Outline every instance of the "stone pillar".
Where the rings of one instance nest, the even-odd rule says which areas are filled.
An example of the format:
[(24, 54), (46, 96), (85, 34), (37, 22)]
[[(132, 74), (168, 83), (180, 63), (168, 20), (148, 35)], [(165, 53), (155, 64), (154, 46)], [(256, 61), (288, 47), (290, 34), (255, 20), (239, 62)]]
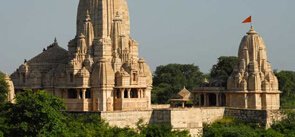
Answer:
[(207, 106), (207, 93), (204, 93), (204, 106)]
[(82, 99), (86, 99), (86, 89), (82, 89)]
[(131, 98), (130, 94), (131, 90), (132, 89), (128, 89), (128, 98)]
[(216, 106), (220, 106), (219, 99), (219, 93), (216, 93)]
[(185, 106), (185, 102), (183, 100), (182, 102), (182, 108), (186, 107)]
[(141, 89), (137, 89), (137, 98), (141, 98)]
[(201, 95), (202, 94), (197, 94), (198, 98), (199, 98), (198, 103), (199, 101), (199, 106), (200, 108), (202, 104)]
[(80, 94), (80, 89), (76, 89), (77, 99), (81, 99)]
[(246, 92), (244, 95), (245, 103), (244, 101), (245, 105), (246, 110), (248, 107), (248, 97)]
[(145, 92), (146, 94), (145, 89), (142, 89), (142, 94), (144, 99), (146, 97)]
[(139, 98), (143, 98), (142, 89), (138, 89), (139, 91)]
[(123, 101), (124, 97), (124, 89), (120, 89), (121, 94), (121, 98)]

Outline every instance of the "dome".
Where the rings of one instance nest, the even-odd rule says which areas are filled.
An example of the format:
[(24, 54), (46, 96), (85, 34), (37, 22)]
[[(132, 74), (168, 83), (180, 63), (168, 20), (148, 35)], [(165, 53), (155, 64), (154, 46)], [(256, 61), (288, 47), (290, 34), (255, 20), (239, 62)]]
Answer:
[(189, 91), (184, 87), (179, 93), (178, 91), (177, 98), (179, 99), (183, 99), (187, 100), (190, 99), (191, 92)]
[(60, 47), (57, 43), (58, 42), (54, 42), (54, 43), (49, 46), (48, 46), (47, 50), (44, 51), (40, 54), (36, 56), (30, 60), (29, 59), (28, 64), (37, 63), (66, 63), (67, 61), (68, 56), (68, 51)]
[(247, 63), (251, 62), (249, 61), (254, 61), (263, 60), (261, 59), (267, 60), (265, 44), (263, 38), (255, 31), (253, 27), (251, 27), (249, 31), (248, 30), (247, 35), (244, 36), (240, 44), (238, 56), (240, 60), (244, 59), (246, 62)]

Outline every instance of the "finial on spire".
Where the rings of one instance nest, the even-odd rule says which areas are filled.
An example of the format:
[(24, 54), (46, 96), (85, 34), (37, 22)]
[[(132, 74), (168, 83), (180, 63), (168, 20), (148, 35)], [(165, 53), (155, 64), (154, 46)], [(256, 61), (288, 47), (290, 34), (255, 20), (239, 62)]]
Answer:
[(91, 21), (89, 10), (86, 11), (85, 22)]
[(55, 36), (54, 40), (54, 43), (57, 43), (57, 38)]
[(246, 33), (249, 35), (253, 34), (251, 35), (256, 34), (258, 33), (255, 31), (253, 26), (251, 24), (250, 30)]
[(86, 13), (87, 15), (85, 16), (89, 16), (89, 10), (87, 10)]

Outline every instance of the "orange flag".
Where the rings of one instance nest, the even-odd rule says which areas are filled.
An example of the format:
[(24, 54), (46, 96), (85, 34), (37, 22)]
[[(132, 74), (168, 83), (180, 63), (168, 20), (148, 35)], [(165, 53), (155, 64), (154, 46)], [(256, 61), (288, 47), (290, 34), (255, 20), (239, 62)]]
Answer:
[(251, 23), (252, 21), (252, 16), (249, 16), (249, 17), (245, 19), (242, 23)]

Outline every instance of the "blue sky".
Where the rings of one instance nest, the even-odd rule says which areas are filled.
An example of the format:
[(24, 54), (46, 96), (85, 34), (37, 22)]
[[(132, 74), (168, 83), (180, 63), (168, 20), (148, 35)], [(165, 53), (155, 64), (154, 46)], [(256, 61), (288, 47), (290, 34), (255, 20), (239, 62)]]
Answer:
[[(145, 58), (153, 70), (156, 66), (171, 63), (185, 63), (198, 65), (203, 72), (208, 72), (219, 56), (236, 56), (241, 37), (249, 30), (249, 25), (240, 23), (249, 15), (253, 16), (255, 30), (263, 37), (267, 47), (269, 60), (274, 69), (285, 70), (295, 70), (294, 52), (295, 50), (295, 26), (295, 14), (295, 0), (128, 0), (130, 12), (131, 20), (132, 37), (140, 43), (140, 56)], [(9, 73), (13, 72), (25, 59), (29, 59), (42, 52), (43, 48), (51, 44), (56, 36), (62, 48), (67, 48), (68, 41), (75, 37), (75, 26), (78, 0), (6, 0), (0, 4), (0, 70)]]

